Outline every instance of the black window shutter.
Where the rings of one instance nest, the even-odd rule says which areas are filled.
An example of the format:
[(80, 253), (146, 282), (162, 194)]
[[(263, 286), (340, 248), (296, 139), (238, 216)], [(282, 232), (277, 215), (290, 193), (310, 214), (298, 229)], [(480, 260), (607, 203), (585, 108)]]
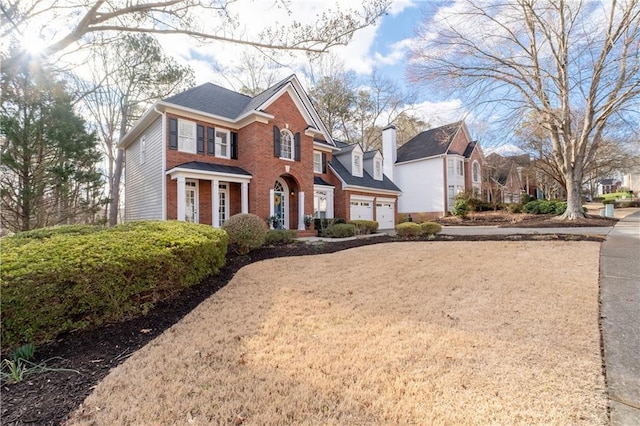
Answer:
[(215, 155), (215, 129), (211, 127), (207, 127), (207, 151), (208, 155)]
[(273, 127), (274, 141), (274, 156), (276, 157), (280, 157), (280, 153), (281, 149), (280, 144), (280, 131), (278, 127), (274, 125)]
[(238, 133), (236, 132), (231, 132), (231, 148), (230, 152), (231, 156), (231, 159), (237, 159), (238, 157)]
[(326, 153), (322, 153), (322, 160), (321, 158), (322, 166), (322, 173), (326, 173), (327, 171), (327, 158)]
[(295, 161), (300, 161), (301, 157), (300, 155), (301, 137), (299, 132), (297, 132), (294, 136), (294, 157)]
[(197, 125), (197, 153), (200, 154), (204, 154), (204, 148), (205, 150), (204, 143), (204, 126), (200, 125)]
[(174, 150), (178, 148), (178, 138), (177, 119), (175, 118), (170, 118), (169, 121), (169, 148)]

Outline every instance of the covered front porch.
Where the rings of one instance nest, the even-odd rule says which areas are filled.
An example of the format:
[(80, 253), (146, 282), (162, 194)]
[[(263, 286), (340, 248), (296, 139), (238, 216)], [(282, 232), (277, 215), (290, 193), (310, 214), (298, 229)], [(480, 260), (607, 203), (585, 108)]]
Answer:
[(216, 228), (220, 228), (230, 216), (240, 213), (249, 213), (249, 185), (252, 175), (239, 167), (197, 162), (192, 162), (176, 166), (165, 173), (170, 177), (169, 182), (175, 182), (175, 186), (168, 182), (167, 194), (167, 218), (211, 225)]

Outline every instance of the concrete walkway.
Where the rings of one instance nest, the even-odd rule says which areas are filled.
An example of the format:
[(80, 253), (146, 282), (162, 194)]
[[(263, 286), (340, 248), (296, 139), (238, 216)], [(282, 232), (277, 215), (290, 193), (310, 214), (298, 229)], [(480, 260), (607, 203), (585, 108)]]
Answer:
[(640, 211), (620, 220), (608, 235), (601, 248), (600, 267), (600, 284), (601, 320), (606, 374), (611, 413), (611, 424), (615, 426), (640, 425)]

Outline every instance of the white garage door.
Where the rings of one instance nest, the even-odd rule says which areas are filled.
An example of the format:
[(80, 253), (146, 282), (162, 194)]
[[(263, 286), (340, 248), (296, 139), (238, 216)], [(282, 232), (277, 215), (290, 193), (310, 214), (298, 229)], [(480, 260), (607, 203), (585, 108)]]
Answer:
[(395, 223), (394, 204), (390, 202), (376, 202), (376, 220), (379, 224), (378, 229), (392, 229), (395, 227)]
[(360, 219), (363, 220), (373, 220), (373, 201), (359, 200), (352, 200), (350, 204), (350, 220), (356, 220)]

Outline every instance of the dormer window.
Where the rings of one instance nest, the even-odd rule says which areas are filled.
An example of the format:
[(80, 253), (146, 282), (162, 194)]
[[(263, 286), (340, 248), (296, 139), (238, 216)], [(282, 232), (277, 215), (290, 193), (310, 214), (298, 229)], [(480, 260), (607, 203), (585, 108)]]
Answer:
[(382, 169), (383, 167), (382, 162), (380, 159), (376, 158), (375, 160), (374, 158), (374, 179), (379, 181), (383, 180), (383, 173)]
[(363, 169), (362, 154), (358, 152), (353, 152), (352, 157), (352, 172), (353, 176), (360, 177), (364, 176), (363, 175)]

